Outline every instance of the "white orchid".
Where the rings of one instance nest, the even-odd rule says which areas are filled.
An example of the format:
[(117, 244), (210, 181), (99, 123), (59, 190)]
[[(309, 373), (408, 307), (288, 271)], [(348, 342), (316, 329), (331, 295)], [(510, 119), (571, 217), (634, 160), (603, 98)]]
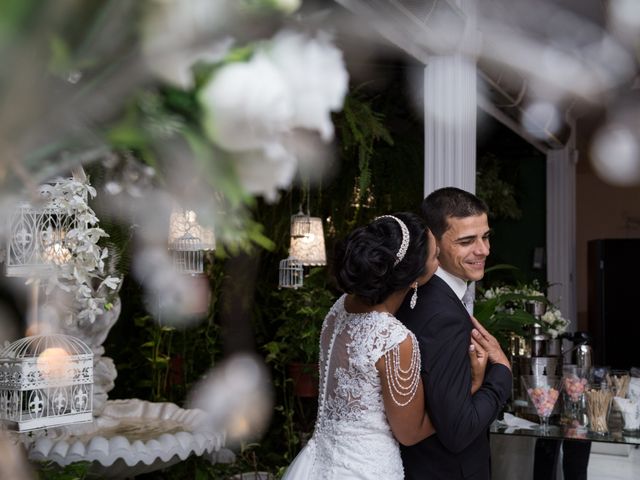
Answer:
[(52, 265), (52, 271), (46, 281), (46, 293), (51, 294), (57, 291), (67, 293), (72, 297), (71, 312), (79, 322), (86, 321), (93, 323), (98, 315), (104, 313), (105, 305), (110, 303), (110, 298), (118, 289), (121, 283), (121, 278), (106, 274), (104, 260), (108, 255), (108, 249), (99, 247), (98, 242), (103, 238), (108, 236), (105, 231), (97, 226), (99, 220), (88, 203), (88, 199), (96, 195), (95, 189), (89, 185), (88, 181), (71, 178), (57, 180), (51, 185), (42, 186), (41, 190), (50, 207), (61, 210), (75, 219), (73, 227), (64, 234), (63, 245), (70, 253), (65, 260)]

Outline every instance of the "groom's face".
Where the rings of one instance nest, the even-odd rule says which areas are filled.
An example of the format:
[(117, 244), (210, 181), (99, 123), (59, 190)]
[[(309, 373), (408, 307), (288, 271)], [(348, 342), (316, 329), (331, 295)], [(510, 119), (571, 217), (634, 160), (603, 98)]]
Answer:
[(440, 249), (439, 261), (442, 268), (457, 277), (467, 281), (477, 281), (483, 278), (486, 258), (489, 254), (490, 250), (489, 235), (490, 231), (486, 214), (467, 217), (448, 217), (448, 228), (437, 243)]

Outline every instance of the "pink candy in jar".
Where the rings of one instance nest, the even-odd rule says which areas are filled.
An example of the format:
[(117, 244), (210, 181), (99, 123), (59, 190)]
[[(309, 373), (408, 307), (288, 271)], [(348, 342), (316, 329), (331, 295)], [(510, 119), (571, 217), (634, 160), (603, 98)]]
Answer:
[(564, 380), (565, 391), (568, 395), (571, 401), (575, 402), (579, 401), (581, 396), (584, 392), (586, 387), (587, 382), (586, 378), (581, 378), (574, 376), (569, 377), (565, 377)]
[(537, 387), (535, 388), (529, 388), (528, 393), (535, 407), (538, 414), (542, 417), (549, 417), (554, 407), (559, 395), (559, 391), (552, 387)]

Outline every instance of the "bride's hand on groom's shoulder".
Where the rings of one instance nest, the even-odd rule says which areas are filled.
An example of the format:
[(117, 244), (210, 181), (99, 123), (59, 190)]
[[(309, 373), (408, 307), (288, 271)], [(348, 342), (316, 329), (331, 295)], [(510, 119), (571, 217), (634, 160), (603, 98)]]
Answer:
[(485, 349), (481, 347), (479, 343), (472, 338), (471, 339), (471, 343), (469, 347), (469, 355), (471, 367), (472, 381), (471, 393), (474, 394), (481, 386), (484, 380), (485, 371), (488, 360), (488, 355)]
[(475, 317), (471, 316), (471, 320), (474, 327), (472, 331), (472, 338), (487, 352), (488, 360), (492, 363), (497, 363), (502, 364), (511, 370), (511, 365), (507, 357), (503, 351), (499, 343), (479, 322)]

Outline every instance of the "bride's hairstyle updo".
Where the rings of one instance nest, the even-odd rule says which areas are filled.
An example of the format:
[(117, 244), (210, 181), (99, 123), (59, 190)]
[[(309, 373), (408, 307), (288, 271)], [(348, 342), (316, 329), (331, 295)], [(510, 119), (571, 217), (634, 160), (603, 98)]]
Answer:
[(425, 225), (421, 218), (411, 213), (402, 213), (392, 214), (406, 225), (409, 235), (409, 242), (406, 253), (400, 262), (395, 265), (403, 240), (403, 234), (399, 222), (388, 216), (378, 218), (366, 226), (360, 227), (351, 232), (346, 239), (337, 246), (333, 268), (339, 287), (347, 293), (356, 295), (369, 305), (379, 304), (396, 291), (404, 289), (425, 273), (428, 244)]

